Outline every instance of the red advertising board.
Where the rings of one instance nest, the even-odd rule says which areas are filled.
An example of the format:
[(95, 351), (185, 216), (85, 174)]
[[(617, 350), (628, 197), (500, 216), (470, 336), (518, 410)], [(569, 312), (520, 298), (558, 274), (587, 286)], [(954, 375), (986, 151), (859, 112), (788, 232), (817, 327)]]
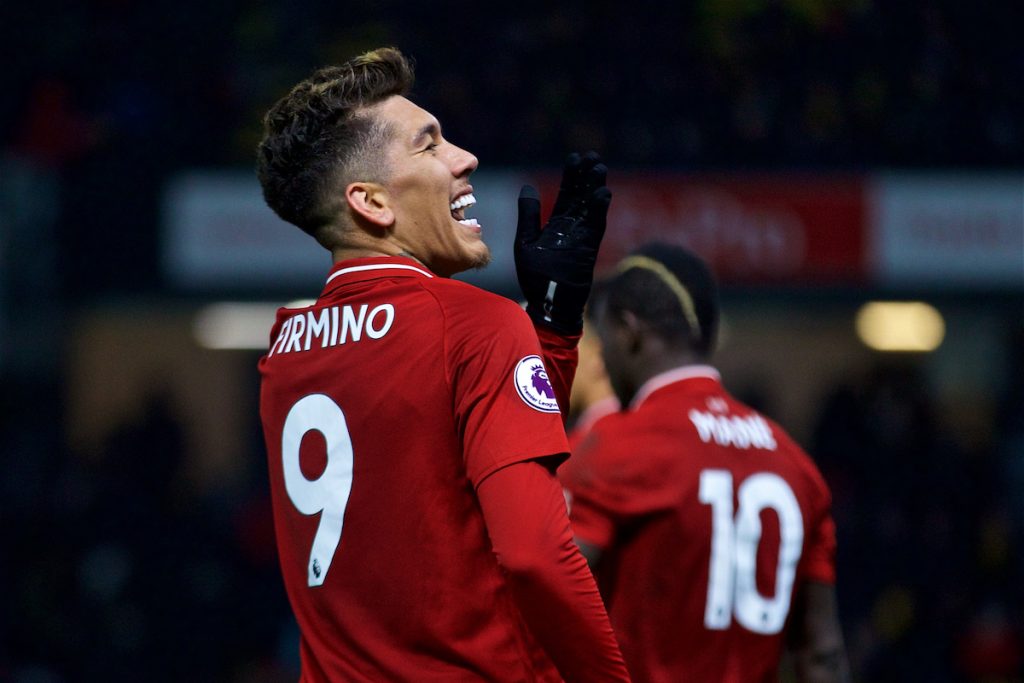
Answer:
[[(707, 259), (723, 282), (791, 284), (856, 284), (865, 280), (865, 197), (863, 179), (793, 175), (710, 175), (618, 173), (611, 179), (614, 194), (599, 269), (608, 269), (623, 256), (644, 242), (658, 240), (685, 246)], [(555, 180), (541, 194), (550, 202), (556, 192)]]

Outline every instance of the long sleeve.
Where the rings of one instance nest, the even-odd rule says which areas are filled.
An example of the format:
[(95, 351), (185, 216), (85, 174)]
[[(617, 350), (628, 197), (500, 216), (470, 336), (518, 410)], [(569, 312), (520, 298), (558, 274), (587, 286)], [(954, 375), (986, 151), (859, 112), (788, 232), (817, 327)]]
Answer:
[(628, 681), (629, 677), (598, 590), (585, 560), (573, 542), (562, 491), (553, 474), (540, 463), (528, 461), (502, 468), (482, 481), (477, 491), (492, 544), (521, 612), (534, 635), (566, 681)]
[(565, 336), (543, 325), (534, 325), (542, 351), (542, 358), (563, 417), (563, 424), (568, 417), (569, 409), (569, 398), (578, 363), (578, 345), (581, 335)]

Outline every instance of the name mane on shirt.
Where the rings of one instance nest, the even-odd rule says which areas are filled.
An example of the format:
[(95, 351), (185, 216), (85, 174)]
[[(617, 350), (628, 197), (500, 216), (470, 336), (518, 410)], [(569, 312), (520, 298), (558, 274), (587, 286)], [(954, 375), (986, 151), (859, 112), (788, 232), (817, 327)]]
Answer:
[(709, 412), (692, 409), (689, 412), (689, 418), (696, 428), (700, 439), (707, 444), (712, 441), (721, 446), (731, 446), (743, 449), (753, 448), (771, 450), (775, 450), (777, 445), (770, 427), (760, 415), (750, 415), (745, 417), (720, 415)]
[(310, 310), (295, 314), (285, 321), (269, 351), (267, 356), (283, 353), (307, 351), (316, 346), (319, 339), (319, 348), (326, 348), (353, 342), (359, 342), (364, 334), (374, 340), (384, 337), (393, 326), (395, 311), (393, 304), (385, 303), (370, 309), (366, 303), (356, 307), (349, 305), (328, 307), (318, 310)]

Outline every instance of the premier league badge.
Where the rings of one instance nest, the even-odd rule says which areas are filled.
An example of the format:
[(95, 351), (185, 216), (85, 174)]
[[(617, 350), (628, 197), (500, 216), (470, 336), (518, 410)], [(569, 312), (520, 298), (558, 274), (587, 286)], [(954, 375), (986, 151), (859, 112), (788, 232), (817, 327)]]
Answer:
[(536, 355), (531, 355), (521, 359), (517, 364), (514, 373), (514, 381), (517, 392), (524, 402), (531, 407), (541, 412), (556, 413), (560, 412), (554, 392), (540, 357)]

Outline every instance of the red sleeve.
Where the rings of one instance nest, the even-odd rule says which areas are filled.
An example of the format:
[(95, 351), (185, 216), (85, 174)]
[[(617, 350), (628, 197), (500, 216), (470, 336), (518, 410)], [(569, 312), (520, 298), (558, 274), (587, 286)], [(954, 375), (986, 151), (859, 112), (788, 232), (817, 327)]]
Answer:
[(571, 520), (577, 538), (602, 550), (610, 546), (618, 529), (657, 512), (675, 508), (678, 502), (678, 470), (682, 462), (674, 452), (668, 458), (664, 449), (657, 448), (658, 442), (643, 431), (632, 429), (629, 415), (617, 412), (597, 422), (567, 463), (558, 472), (571, 504)]
[(534, 323), (534, 327), (542, 350), (542, 356), (564, 420), (569, 416), (569, 400), (571, 389), (578, 363), (578, 344), (582, 335), (564, 336), (545, 326)]
[(567, 488), (566, 496), (572, 506), (572, 526), (575, 536), (580, 540), (601, 550), (605, 550), (612, 545), (615, 535), (616, 529), (614, 521), (595, 506), (589, 504), (586, 498), (579, 497), (573, 494), (572, 490)]
[(804, 558), (804, 580), (834, 585), (836, 581), (835, 556), (836, 552), (836, 542), (835, 525), (831, 515), (827, 511), (821, 517), (817, 525), (813, 530), (807, 543)]
[(494, 471), (515, 462), (552, 456), (552, 460), (563, 461), (569, 451), (554, 392), (539, 354), (541, 349), (529, 318), (519, 306), (509, 300), (491, 295), (484, 296), (471, 292), (472, 296), (449, 297), (444, 303), (446, 322), (446, 356), (456, 424), (463, 446), (467, 475), (476, 486)]
[(497, 559), (506, 572), (508, 582), (522, 614), (534, 635), (566, 681), (628, 681), (629, 677), (599, 593), (585, 560), (573, 541), (561, 490), (554, 475), (544, 466), (534, 461), (509, 465), (487, 477), (479, 486), (477, 491), (483, 514)]
[(831, 515), (831, 496), (823, 479), (818, 474), (820, 493), (823, 499), (817, 521), (810, 530), (807, 540), (804, 544), (804, 557), (800, 560), (803, 565), (803, 580), (834, 586), (836, 582), (836, 523)]
[(832, 496), (830, 488), (811, 458), (794, 443), (790, 442), (793, 448), (799, 455), (799, 461), (805, 475), (801, 498), (807, 501), (806, 505), (810, 512), (806, 524), (804, 547), (799, 569), (801, 580), (832, 585), (836, 583), (836, 558), (837, 544), (835, 523), (831, 513), (832, 503)]

